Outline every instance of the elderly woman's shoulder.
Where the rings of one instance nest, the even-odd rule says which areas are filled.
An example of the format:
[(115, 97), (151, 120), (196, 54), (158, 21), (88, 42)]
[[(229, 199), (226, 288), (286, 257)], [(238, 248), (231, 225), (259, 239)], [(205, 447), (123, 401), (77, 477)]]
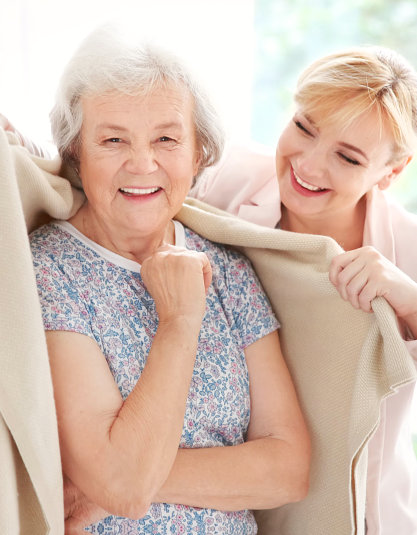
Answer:
[(54, 257), (62, 256), (68, 248), (67, 242), (69, 245), (71, 241), (71, 235), (65, 228), (66, 222), (54, 220), (38, 227), (29, 234), (29, 241), (33, 259), (45, 262)]
[(39, 242), (43, 239), (49, 236), (54, 235), (59, 235), (63, 230), (61, 227), (62, 222), (57, 220), (53, 220), (38, 226), (29, 234), (29, 239), (30, 243)]
[(211, 261), (218, 265), (221, 265), (229, 269), (233, 269), (238, 264), (246, 265), (248, 269), (252, 269), (249, 259), (231, 246), (212, 241), (199, 234), (188, 227), (185, 227), (185, 234), (186, 248), (205, 253)]

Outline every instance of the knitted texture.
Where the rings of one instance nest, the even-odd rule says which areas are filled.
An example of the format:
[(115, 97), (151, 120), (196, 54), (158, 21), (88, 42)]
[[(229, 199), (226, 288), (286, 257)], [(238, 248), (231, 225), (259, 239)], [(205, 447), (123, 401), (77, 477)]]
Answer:
[(283, 352), (291, 372), (311, 434), (313, 449), (310, 490), (307, 498), (300, 502), (257, 514), (260, 535), (321, 535), (364, 534), (364, 522), (366, 486), (366, 443), (378, 424), (380, 402), (386, 397), (415, 377), (415, 367), (396, 326), (394, 312), (382, 297), (373, 301), (374, 314), (369, 314), (355, 309), (341, 298), (329, 280), (328, 271), (330, 260), (342, 250), (332, 238), (283, 231), (256, 225), (245, 221), (195, 200), (189, 199), (177, 217), (180, 221), (211, 240), (236, 246), (249, 257), (270, 299), (281, 325), (280, 336)]

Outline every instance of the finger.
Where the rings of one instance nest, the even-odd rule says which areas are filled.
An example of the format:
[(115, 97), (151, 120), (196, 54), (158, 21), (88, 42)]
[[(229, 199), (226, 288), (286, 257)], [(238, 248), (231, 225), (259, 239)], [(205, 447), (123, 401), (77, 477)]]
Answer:
[(164, 253), (168, 253), (177, 254), (180, 252), (186, 251), (186, 249), (172, 245), (168, 244), (164, 244), (160, 246), (156, 249), (156, 250), (142, 261), (142, 266), (147, 263), (154, 257), (158, 255), (163, 255)]
[(155, 253), (162, 252), (168, 252), (177, 253), (187, 251), (187, 249), (183, 247), (178, 246), (166, 243), (164, 243), (156, 249)]
[(377, 297), (377, 291), (375, 285), (372, 281), (368, 281), (368, 283), (364, 286), (362, 290), (358, 296), (358, 307), (362, 310), (366, 312), (372, 312), (372, 308), (371, 304), (374, 298)]
[[(368, 312), (370, 309), (370, 300), (367, 301), (367, 296), (369, 292), (370, 288), (368, 284), (368, 278), (365, 270), (362, 270), (350, 279), (347, 285), (342, 287), (342, 292), (341, 294), (343, 298), (351, 303), (354, 308), (358, 309), (362, 308), (364, 310)], [(365, 289), (368, 285), (368, 289), (366, 292)], [(369, 299), (371, 299), (375, 296), (373, 296)]]
[(85, 531), (83, 526), (80, 526), (80, 525), (78, 521), (71, 518), (70, 518), (65, 521), (65, 535), (85, 535)]
[(2, 114), (0, 114), (0, 127), (1, 127), (5, 130), (7, 130), (10, 124), (7, 118)]
[(360, 291), (362, 287), (362, 285), (366, 283), (368, 278), (367, 271), (365, 268), (365, 264), (359, 257), (348, 263), (343, 263), (343, 265), (337, 265), (337, 274), (335, 269), (333, 272), (331, 281), (344, 299), (349, 300), (351, 295)]
[(204, 281), (205, 291), (207, 295), (207, 293), (212, 280), (212, 268), (210, 262), (208, 258), (204, 253), (200, 253), (202, 256), (202, 268)]
[(329, 270), (329, 279), (332, 284), (336, 287), (337, 287), (339, 274), (343, 268), (340, 264), (335, 261), (332, 261)]
[(350, 252), (343, 253), (333, 258), (330, 264), (329, 271), (329, 279), (336, 287), (339, 282), (339, 274), (350, 264), (358, 257), (357, 251), (348, 251)]
[[(206, 254), (204, 253), (186, 249), (184, 248), (166, 244), (164, 244), (155, 251), (154, 255), (163, 254), (172, 254), (176, 256), (180, 256), (182, 255), (187, 256), (190, 258), (196, 257), (200, 259), (203, 276), (205, 290), (207, 294), (207, 292), (212, 280), (212, 270), (211, 265)], [(149, 262), (150, 257), (146, 258), (142, 265)]]

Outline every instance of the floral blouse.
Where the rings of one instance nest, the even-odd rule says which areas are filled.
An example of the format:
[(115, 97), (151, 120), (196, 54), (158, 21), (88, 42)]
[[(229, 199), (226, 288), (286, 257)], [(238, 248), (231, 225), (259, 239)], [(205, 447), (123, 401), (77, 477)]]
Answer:
[[(127, 397), (140, 377), (158, 325), (158, 319), (153, 300), (142, 283), (139, 264), (118, 255), (91, 241), (67, 222), (53, 222), (33, 232), (30, 239), (45, 330), (73, 331), (87, 335), (96, 341), (105, 357), (123, 398)], [(244, 351), (246, 347), (274, 330), (279, 326), (261, 286), (248, 260), (233, 250), (213, 243), (176, 222), (176, 244), (206, 253), (213, 268), (213, 280), (206, 298), (206, 311), (201, 328), (195, 365), (187, 402), (180, 448), (187, 448), (237, 445), (244, 441), (250, 418), (249, 380)], [(88, 527), (86, 531), (97, 534), (130, 534), (147, 533), (168, 535), (177, 534), (255, 534), (257, 529), (253, 514), (248, 510), (229, 512), (186, 506), (178, 504), (153, 503), (144, 518), (136, 520), (110, 516)]]

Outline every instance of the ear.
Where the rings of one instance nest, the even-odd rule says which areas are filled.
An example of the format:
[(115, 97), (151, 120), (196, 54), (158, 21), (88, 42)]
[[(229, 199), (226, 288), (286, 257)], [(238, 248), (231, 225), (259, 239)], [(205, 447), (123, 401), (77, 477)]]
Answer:
[(194, 178), (197, 175), (200, 170), (202, 159), (202, 155), (200, 147), (196, 149), (194, 157), (193, 174)]
[(401, 173), (409, 163), (412, 159), (412, 155), (409, 155), (398, 162), (394, 164), (394, 166), (389, 173), (382, 178), (378, 183), (378, 188), (381, 190), (387, 189), (392, 183)]

